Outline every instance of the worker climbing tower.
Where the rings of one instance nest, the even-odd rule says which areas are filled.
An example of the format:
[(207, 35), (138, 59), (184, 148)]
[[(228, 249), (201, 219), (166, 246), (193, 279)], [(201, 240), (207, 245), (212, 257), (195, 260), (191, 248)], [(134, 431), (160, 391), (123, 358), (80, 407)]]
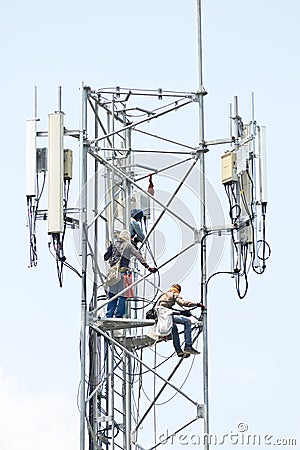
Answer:
[[(188, 92), (160, 89), (125, 88), (121, 86), (102, 88), (81, 84), (80, 128), (76, 129), (68, 123), (68, 113), (62, 110), (62, 92), (60, 87), (57, 110), (48, 115), (48, 130), (38, 130), (37, 107), (33, 118), (27, 121), (26, 133), (27, 177), (26, 189), (31, 267), (37, 265), (37, 220), (46, 220), (60, 285), (63, 285), (63, 270), (71, 269), (81, 282), (81, 322), (80, 345), (81, 370), (80, 393), (80, 450), (113, 449), (153, 449), (165, 444), (172, 444), (172, 439), (182, 430), (197, 430), (199, 435), (209, 435), (208, 361), (207, 286), (211, 278), (218, 274), (217, 267), (226, 239), (231, 244), (231, 255), (227, 271), (235, 280), (238, 295), (241, 299), (247, 294), (249, 265), (257, 273), (264, 273), (270, 250), (265, 240), (265, 221), (267, 200), (265, 166), (265, 128), (258, 125), (254, 117), (254, 97), (252, 97), (252, 118), (244, 123), (238, 112), (238, 98), (234, 98), (229, 117), (231, 125), (229, 136), (207, 141), (204, 134), (204, 100), (207, 93), (203, 84), (202, 64), (201, 1), (197, 0), (199, 87)], [(205, 307), (193, 310), (191, 315), (193, 342), (202, 355), (179, 359), (173, 349), (171, 340), (153, 337), (154, 319), (146, 319), (146, 313), (155, 303), (158, 297), (174, 282), (186, 283), (190, 275), (199, 288), (193, 300), (201, 302)], [(114, 296), (126, 295), (126, 315), (122, 318), (106, 318), (107, 304), (115, 298), (108, 298), (107, 274), (110, 267), (103, 257), (110, 243), (114, 242), (122, 230), (129, 230), (133, 210), (143, 210), (142, 228), (145, 238), (138, 244), (139, 250), (149, 265), (158, 269), (155, 273), (148, 272), (133, 257), (123, 289)], [(229, 202), (229, 218), (226, 224), (221, 203), (206, 178), (205, 160), (211, 148), (223, 148), (221, 160), (222, 180)], [(75, 151), (80, 162), (80, 181), (78, 185), (78, 202), (70, 208), (69, 197), (73, 175), (72, 164)], [(65, 238), (74, 235), (81, 269), (77, 270), (65, 257)], [(198, 127), (185, 139), (180, 139), (178, 130), (185, 125), (186, 117), (197, 117)], [(44, 210), (39, 207), (45, 185), (48, 189), (48, 204)], [(164, 131), (166, 122), (173, 131), (172, 136)], [(207, 439), (200, 443), (208, 450), (210, 443)], [(257, 226), (261, 218), (263, 227)]]

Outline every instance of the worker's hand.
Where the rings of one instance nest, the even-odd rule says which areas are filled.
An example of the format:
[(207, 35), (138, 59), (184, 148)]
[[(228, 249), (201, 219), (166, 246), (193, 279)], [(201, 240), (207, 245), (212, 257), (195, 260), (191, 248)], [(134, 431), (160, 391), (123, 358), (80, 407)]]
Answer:
[(201, 309), (205, 309), (205, 308), (204, 304), (200, 303), (197, 303), (196, 305), (197, 307), (201, 307)]
[(148, 269), (150, 273), (153, 273), (157, 272), (158, 269), (155, 267), (148, 267)]

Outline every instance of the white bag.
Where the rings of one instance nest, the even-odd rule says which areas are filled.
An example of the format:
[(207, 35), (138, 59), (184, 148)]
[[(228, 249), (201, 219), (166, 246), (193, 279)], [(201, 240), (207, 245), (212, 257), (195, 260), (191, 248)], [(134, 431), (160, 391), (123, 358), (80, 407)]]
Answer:
[(110, 268), (108, 274), (107, 273), (106, 284), (108, 286), (112, 286), (118, 283), (121, 279), (120, 266), (120, 262), (117, 263), (111, 267)]
[(156, 331), (159, 336), (166, 336), (170, 334), (172, 329), (173, 323), (172, 309), (167, 308), (160, 306), (159, 305), (156, 309), (158, 318), (156, 326)]
[(148, 336), (157, 341), (160, 337), (167, 336), (171, 333), (173, 324), (173, 318), (172, 313), (173, 313), (172, 309), (166, 308), (160, 306), (156, 308), (157, 314), (157, 321), (150, 329), (147, 333)]

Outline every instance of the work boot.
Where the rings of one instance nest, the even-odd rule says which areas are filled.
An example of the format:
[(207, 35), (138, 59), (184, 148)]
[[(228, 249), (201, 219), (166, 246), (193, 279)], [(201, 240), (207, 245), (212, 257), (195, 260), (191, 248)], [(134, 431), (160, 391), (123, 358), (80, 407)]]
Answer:
[(190, 354), (184, 352), (184, 351), (181, 350), (177, 352), (177, 356), (180, 357), (186, 358), (190, 356)]
[(200, 352), (192, 347), (193, 346), (187, 347), (187, 345), (184, 349), (184, 353), (191, 355), (190, 354), (196, 355), (200, 354)]

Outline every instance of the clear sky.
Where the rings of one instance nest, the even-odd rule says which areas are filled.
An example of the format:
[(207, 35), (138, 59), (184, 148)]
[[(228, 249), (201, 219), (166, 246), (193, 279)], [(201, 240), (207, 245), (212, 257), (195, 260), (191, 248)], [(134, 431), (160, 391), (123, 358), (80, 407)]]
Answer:
[[(38, 85), (38, 116), (42, 118), (41, 128), (46, 128), (48, 114), (57, 108), (57, 85), (63, 86), (63, 108), (73, 129), (79, 125), (79, 89), (82, 80), (94, 87), (115, 86), (186, 91), (197, 90), (196, 0), (59, 1), (43, 2), (30, 0), (5, 2), (2, 6), (0, 20), (2, 106), (1, 110), (2, 160), (1, 166), (2, 216), (1, 224), (2, 250), (1, 268), (0, 379), (0, 447), (4, 450), (73, 450), (79, 447), (79, 416), (77, 406), (77, 392), (79, 379), (80, 283), (73, 273), (66, 273), (64, 287), (59, 289), (53, 259), (48, 251), (46, 224), (38, 224), (39, 266), (28, 270), (28, 239), (26, 225), (25, 176), (25, 120), (33, 115), (33, 86)], [(250, 431), (284, 438), (300, 438), (299, 387), (299, 365), (297, 345), (299, 341), (299, 319), (298, 264), (300, 215), (299, 210), (299, 158), (298, 139), (300, 110), (299, 79), (300, 6), (297, 0), (273, 1), (203, 0), (204, 85), (209, 94), (205, 98), (205, 133), (208, 140), (227, 136), (228, 104), (235, 94), (239, 96), (242, 116), (249, 120), (251, 92), (255, 93), (256, 120), (267, 127), (269, 202), (267, 213), (267, 239), (273, 251), (264, 276), (250, 275), (249, 294), (243, 302), (237, 299), (232, 279), (215, 278), (209, 289), (210, 313), (210, 370), (211, 430), (217, 433), (235, 431), (239, 422), (247, 423)], [(217, 192), (221, 192), (220, 167), (220, 151), (210, 151), (206, 158), (207, 174)], [(192, 124), (183, 123), (183, 136)], [(185, 286), (187, 293), (193, 292), (193, 287)]]

